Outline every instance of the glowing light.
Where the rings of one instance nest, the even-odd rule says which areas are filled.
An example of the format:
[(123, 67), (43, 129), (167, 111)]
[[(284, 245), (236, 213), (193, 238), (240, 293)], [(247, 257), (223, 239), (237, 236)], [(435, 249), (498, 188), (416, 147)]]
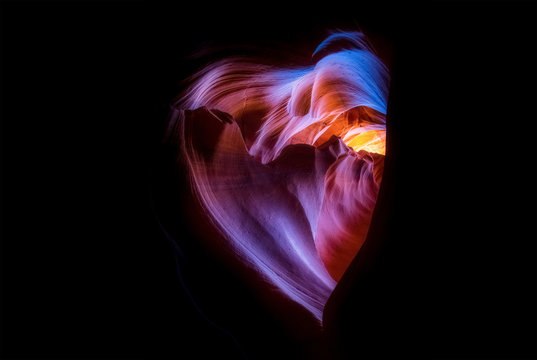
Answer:
[(361, 150), (378, 154), (385, 155), (385, 130), (369, 130), (371, 131), (364, 132), (349, 139), (350, 140), (345, 139), (346, 144), (351, 147), (357, 152)]

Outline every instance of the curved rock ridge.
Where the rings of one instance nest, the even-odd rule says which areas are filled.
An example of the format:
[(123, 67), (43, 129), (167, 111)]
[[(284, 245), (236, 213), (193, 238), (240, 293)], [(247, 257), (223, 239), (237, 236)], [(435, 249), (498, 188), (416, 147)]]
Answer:
[[(366, 131), (379, 131), (379, 136), (384, 140), (385, 120), (388, 92), (389, 76), (387, 68), (374, 53), (361, 33), (350, 32), (332, 34), (317, 49), (315, 55), (324, 54), (314, 65), (307, 67), (278, 68), (266, 63), (261, 59), (237, 57), (227, 58), (208, 65), (190, 79), (192, 83), (184, 92), (175, 105), (180, 108), (193, 110), (203, 106), (228, 113), (240, 124), (249, 152), (264, 163), (274, 160), (286, 145), (298, 143), (315, 144), (324, 142), (332, 135), (341, 136), (347, 143)], [(352, 146), (357, 152), (360, 147)]]
[(249, 154), (239, 126), (230, 116), (219, 111), (202, 108), (178, 113), (177, 128), (182, 154), (188, 169), (193, 189), (205, 211), (239, 257), (256, 270), (264, 279), (310, 311), (320, 321), (324, 306), (337, 282), (358, 251), (366, 236), (381, 179), (384, 156), (363, 151), (356, 153), (335, 135), (317, 147), (305, 144), (287, 145), (275, 160), (265, 164)]

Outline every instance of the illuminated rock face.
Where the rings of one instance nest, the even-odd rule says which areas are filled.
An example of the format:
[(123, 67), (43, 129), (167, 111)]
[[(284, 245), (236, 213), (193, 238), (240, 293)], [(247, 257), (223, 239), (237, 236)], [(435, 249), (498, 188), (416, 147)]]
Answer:
[(181, 155), (188, 169), (194, 193), (208, 216), (241, 259), (269, 282), (321, 320), (324, 306), (332, 291), (365, 240), (381, 182), (385, 150), (385, 118), (389, 76), (386, 68), (366, 44), (361, 33), (336, 33), (327, 38), (313, 54), (321, 58), (312, 67), (288, 69), (276, 68), (255, 59), (231, 58), (211, 64), (192, 78), (192, 84), (176, 104), (174, 134), (179, 140)]

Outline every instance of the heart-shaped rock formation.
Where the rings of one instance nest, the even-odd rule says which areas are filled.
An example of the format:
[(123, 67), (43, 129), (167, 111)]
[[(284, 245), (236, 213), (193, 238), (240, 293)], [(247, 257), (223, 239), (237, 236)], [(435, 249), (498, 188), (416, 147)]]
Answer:
[(382, 176), (385, 148), (385, 118), (389, 77), (387, 69), (367, 45), (361, 33), (336, 33), (327, 38), (314, 53), (320, 59), (312, 67), (287, 69), (278, 68), (254, 59), (230, 58), (209, 65), (193, 78), (193, 82), (176, 105), (169, 133), (179, 140), (180, 153), (187, 168), (195, 194), (205, 212), (238, 256), (249, 266), (320, 320), (327, 300), (339, 280), (360, 249), (367, 235)]

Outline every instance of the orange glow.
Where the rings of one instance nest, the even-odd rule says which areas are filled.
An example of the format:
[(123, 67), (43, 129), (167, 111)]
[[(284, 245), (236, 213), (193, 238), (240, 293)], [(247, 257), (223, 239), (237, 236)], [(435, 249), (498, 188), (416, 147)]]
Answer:
[(317, 134), (314, 141), (314, 145), (318, 146), (326, 142), (330, 137), (335, 136), (341, 138), (345, 144), (357, 152), (361, 150), (382, 155), (385, 155), (385, 142), (386, 138), (385, 115), (372, 109), (364, 107), (357, 107), (339, 114), (335, 102), (326, 102), (325, 105), (330, 105), (337, 109), (322, 115), (320, 120), (296, 135), (297, 140), (302, 140), (312, 133)]
[(356, 152), (362, 150), (383, 155), (385, 155), (385, 138), (386, 130), (371, 130), (359, 134), (353, 137), (348, 138), (344, 138), (344, 142)]

